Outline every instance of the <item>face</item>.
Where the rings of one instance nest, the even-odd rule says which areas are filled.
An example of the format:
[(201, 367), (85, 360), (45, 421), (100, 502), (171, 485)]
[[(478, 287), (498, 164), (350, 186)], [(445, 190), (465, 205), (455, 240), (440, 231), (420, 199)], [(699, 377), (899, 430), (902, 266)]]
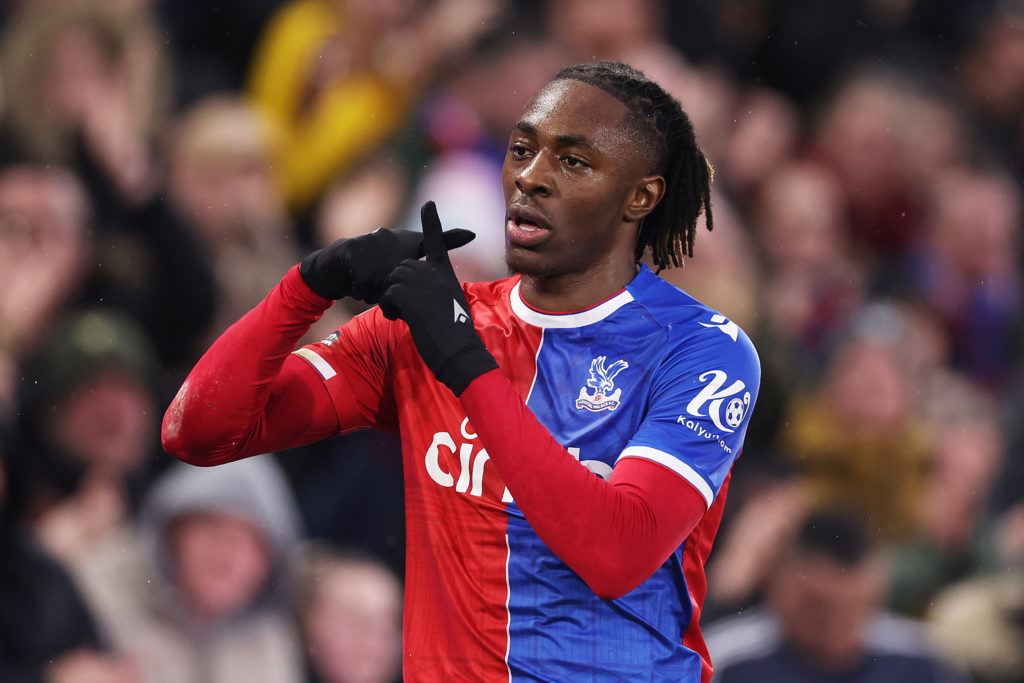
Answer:
[(875, 611), (881, 583), (875, 566), (868, 560), (856, 567), (845, 567), (827, 557), (810, 555), (801, 559), (794, 559), (782, 567), (775, 583), (773, 597), (787, 640), (805, 655), (818, 668), (824, 671), (842, 670), (852, 664), (860, 654), (863, 628)]
[(632, 267), (638, 221), (656, 205), (664, 192), (664, 180), (649, 173), (651, 164), (631, 126), (625, 125), (626, 105), (595, 86), (567, 79), (550, 83), (528, 104), (519, 122), (513, 127), (502, 173), (506, 212), (506, 259), (511, 271), (542, 278), (569, 276), (597, 276), (613, 268)]
[(271, 567), (271, 553), (263, 537), (257, 529), (247, 521), (229, 514), (215, 513), (196, 513), (177, 520), (170, 539), (176, 577), (181, 588), (195, 613), (208, 620), (215, 620), (232, 614), (250, 602), (266, 581)]
[(346, 563), (336, 567), (318, 581), (315, 597), (304, 619), (304, 627), (314, 667), (326, 683), (385, 683), (395, 679), (401, 669), (401, 639), (402, 599), (401, 588), (396, 578), (383, 568), (368, 564)]
[(154, 408), (152, 399), (140, 384), (125, 374), (116, 370), (107, 370), (89, 379), (59, 403), (60, 409), (50, 425), (49, 432), (60, 448), (89, 466), (109, 474), (124, 476), (140, 465), (151, 444)]

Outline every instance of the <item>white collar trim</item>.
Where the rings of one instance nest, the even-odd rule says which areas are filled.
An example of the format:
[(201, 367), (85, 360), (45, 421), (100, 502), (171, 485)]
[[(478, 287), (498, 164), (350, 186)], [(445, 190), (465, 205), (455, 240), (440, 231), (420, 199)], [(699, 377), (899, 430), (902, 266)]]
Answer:
[(634, 300), (633, 296), (627, 289), (591, 308), (579, 312), (558, 314), (540, 312), (530, 307), (522, 300), (520, 292), (520, 282), (516, 282), (510, 293), (511, 308), (516, 316), (525, 322), (541, 328), (558, 328), (562, 329), (582, 327), (605, 319), (620, 308)]

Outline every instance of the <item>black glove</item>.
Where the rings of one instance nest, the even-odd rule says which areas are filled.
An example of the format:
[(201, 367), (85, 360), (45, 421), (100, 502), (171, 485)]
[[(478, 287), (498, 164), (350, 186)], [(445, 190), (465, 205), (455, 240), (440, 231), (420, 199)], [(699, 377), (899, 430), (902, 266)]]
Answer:
[[(418, 259), (424, 255), (423, 234), (411, 231), (380, 228), (372, 232), (352, 239), (339, 239), (332, 244), (305, 257), (299, 267), (300, 274), (306, 284), (313, 292), (326, 299), (339, 299), (349, 296), (370, 304), (376, 303), (385, 289), (385, 281), (393, 268), (406, 259)], [(449, 250), (465, 245), (476, 237), (473, 232), (462, 229), (454, 229), (443, 233), (443, 243)]]
[(499, 366), (476, 333), (465, 297), (450, 262), (442, 229), (434, 203), (428, 201), (421, 210), (426, 261), (407, 259), (395, 268), (387, 279), (385, 292), (380, 299), (380, 308), (384, 316), (391, 320), (402, 319), (407, 323), (419, 354), (436, 378), (447, 386), (458, 396), (478, 376)]

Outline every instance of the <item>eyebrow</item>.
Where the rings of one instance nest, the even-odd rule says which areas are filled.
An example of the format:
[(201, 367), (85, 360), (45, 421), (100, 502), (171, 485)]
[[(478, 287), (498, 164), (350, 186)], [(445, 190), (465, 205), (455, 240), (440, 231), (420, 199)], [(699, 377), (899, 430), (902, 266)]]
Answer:
[[(573, 135), (565, 134), (556, 136), (555, 137), (556, 142), (563, 146), (578, 146), (587, 148), (596, 151), (600, 151), (582, 135)], [(538, 136), (538, 131), (534, 126), (525, 121), (519, 121), (512, 127), (535, 137)]]

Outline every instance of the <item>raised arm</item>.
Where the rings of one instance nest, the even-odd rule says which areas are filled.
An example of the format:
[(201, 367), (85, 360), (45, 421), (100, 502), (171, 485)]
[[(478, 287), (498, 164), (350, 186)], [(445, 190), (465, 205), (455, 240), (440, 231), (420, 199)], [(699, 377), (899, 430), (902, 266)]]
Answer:
[(203, 355), (188, 376), (165, 414), (162, 429), (162, 443), (167, 452), (184, 461), (197, 465), (216, 465), (260, 453), (299, 445), (337, 434), (339, 424), (329, 396), (316, 376), (300, 359), (288, 359), (299, 339), (333, 302), (316, 295), (305, 284), (295, 266), (261, 303), (226, 330)]
[[(292, 269), (260, 304), (227, 329), (201, 358), (183, 384), (164, 416), (162, 435), (164, 448), (177, 458), (196, 465), (214, 465), (265, 452), (297, 446), (334, 435), (345, 429), (361, 426), (356, 415), (335, 404), (313, 368), (291, 354), (299, 339), (335, 300), (349, 295), (372, 304), (379, 298), (386, 276), (399, 261), (422, 255), (422, 236), (416, 232), (381, 230), (349, 240), (341, 240), (306, 257), (300, 265)], [(473, 239), (471, 231), (453, 230), (444, 234), (445, 243), (455, 248)]]

